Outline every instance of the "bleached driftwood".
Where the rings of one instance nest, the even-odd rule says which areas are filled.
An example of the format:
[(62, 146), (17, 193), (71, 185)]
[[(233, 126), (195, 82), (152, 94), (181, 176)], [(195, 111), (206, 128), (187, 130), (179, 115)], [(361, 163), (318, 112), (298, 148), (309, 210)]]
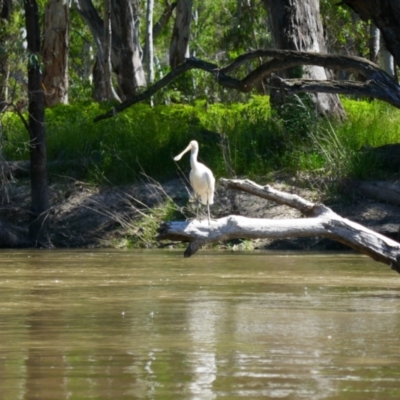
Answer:
[(313, 237), (312, 236), (329, 238), (342, 243), (359, 252), (368, 256), (377, 261), (387, 264), (393, 269), (400, 273), (400, 247), (399, 243), (350, 220), (343, 218), (324, 205), (311, 202), (297, 195), (284, 192), (275, 189), (268, 185), (261, 186), (249, 180), (242, 180), (220, 179), (221, 183), (232, 189), (243, 191), (272, 201), (292, 207), (300, 211), (307, 218), (291, 219), (267, 219), (251, 218), (233, 215), (215, 220), (209, 225), (207, 220), (178, 221), (164, 222), (159, 228), (158, 240), (170, 240), (190, 243), (183, 256), (189, 257), (206, 244), (214, 242), (243, 238), (253, 239), (262, 238)]

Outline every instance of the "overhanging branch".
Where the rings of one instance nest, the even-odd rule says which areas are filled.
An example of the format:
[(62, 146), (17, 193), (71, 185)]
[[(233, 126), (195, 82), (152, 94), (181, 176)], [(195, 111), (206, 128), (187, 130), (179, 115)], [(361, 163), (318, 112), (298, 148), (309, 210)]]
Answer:
[[(217, 65), (197, 58), (189, 58), (184, 62), (144, 92), (127, 100), (106, 113), (95, 118), (95, 122), (112, 117), (129, 107), (152, 96), (187, 71), (194, 69), (199, 69), (212, 74), (217, 83), (223, 87), (243, 92), (249, 92), (261, 81), (270, 77), (275, 72), (301, 65), (314, 65), (336, 70), (343, 70), (362, 75), (366, 78), (366, 82), (344, 81), (316, 81), (300, 79), (296, 80), (279, 80), (279, 87), (291, 93), (306, 92), (317, 92), (353, 94), (380, 99), (400, 108), (400, 87), (397, 82), (375, 64), (365, 59), (356, 57), (272, 49), (260, 49), (239, 56), (228, 66), (221, 68)], [(272, 58), (265, 62), (241, 79), (233, 77), (227, 74), (236, 70), (247, 62), (260, 57), (267, 57)], [(274, 76), (269, 84), (276, 85), (278, 81)]]
[(345, 81), (329, 80), (325, 81), (305, 79), (282, 79), (278, 76), (274, 76), (270, 80), (271, 87), (284, 91), (289, 94), (304, 93), (320, 93), (343, 94), (368, 97), (372, 97), (389, 103), (399, 108), (399, 97), (391, 91), (382, 90), (382, 86), (373, 80), (367, 80), (366, 82), (354, 81)]
[(144, 92), (125, 101), (117, 106), (113, 107), (110, 111), (95, 118), (94, 121), (95, 122), (113, 117), (127, 108), (133, 105), (149, 98), (173, 81), (179, 76), (186, 72), (194, 67), (187, 63), (183, 63), (173, 70), (163, 78), (157, 82), (147, 90)]

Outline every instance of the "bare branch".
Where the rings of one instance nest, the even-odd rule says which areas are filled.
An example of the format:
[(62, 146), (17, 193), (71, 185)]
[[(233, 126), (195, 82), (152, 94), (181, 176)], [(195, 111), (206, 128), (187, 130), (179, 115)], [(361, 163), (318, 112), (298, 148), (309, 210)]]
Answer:
[[(275, 72), (301, 65), (315, 65), (330, 69), (343, 70), (360, 74), (368, 80), (363, 83), (351, 81), (326, 81), (296, 80), (278, 81), (275, 76), (270, 83), (278, 84), (280, 88), (286, 90), (290, 93), (307, 92), (317, 92), (355, 94), (375, 98), (388, 102), (400, 109), (400, 87), (394, 79), (387, 74), (375, 64), (365, 59), (357, 57), (323, 54), (285, 50), (267, 49), (260, 49), (242, 55), (236, 58), (234, 62), (224, 68), (209, 62), (195, 58), (189, 58), (144, 92), (128, 100), (106, 113), (95, 118), (95, 122), (111, 117), (124, 110), (130, 106), (151, 97), (159, 90), (166, 86), (183, 73), (192, 69), (200, 69), (213, 75), (217, 83), (226, 88), (248, 93), (262, 80), (270, 77)], [(227, 74), (237, 69), (245, 63), (259, 57), (272, 57), (242, 79), (238, 79)]]
[(354, 56), (348, 56), (324, 54), (309, 52), (302, 52), (291, 50), (265, 49), (258, 49), (239, 56), (230, 64), (220, 71), (228, 73), (238, 68), (248, 61), (258, 58), (270, 57), (280, 62), (273, 65), (269, 69), (270, 73), (300, 65), (315, 65), (337, 70), (345, 70), (349, 72), (356, 72), (361, 74), (367, 78), (373, 78), (378, 73), (386, 73), (377, 66), (377, 65), (366, 59)]
[(325, 93), (346, 94), (359, 96), (372, 97), (389, 103), (399, 108), (400, 92), (400, 88), (394, 87), (393, 90), (384, 90), (385, 88), (380, 83), (373, 80), (367, 80), (366, 82), (354, 81), (339, 81), (333, 80), (325, 81), (305, 79), (287, 79), (285, 80), (277, 76), (275, 76), (269, 80), (271, 87), (282, 90), (289, 94), (304, 93), (304, 92), (313, 93)]
[(106, 113), (99, 116), (94, 119), (94, 122), (97, 122), (101, 120), (110, 118), (116, 115), (120, 112), (133, 105), (137, 103), (147, 99), (153, 96), (153, 95), (185, 72), (193, 68), (189, 63), (183, 63), (173, 70), (163, 78), (157, 82), (147, 90), (139, 95), (135, 96), (116, 106)]
[(166, 25), (167, 25), (172, 14), (177, 5), (177, 2), (170, 4), (167, 1), (163, 12), (161, 15), (160, 19), (154, 24), (153, 31), (153, 40), (156, 41), (156, 40)]

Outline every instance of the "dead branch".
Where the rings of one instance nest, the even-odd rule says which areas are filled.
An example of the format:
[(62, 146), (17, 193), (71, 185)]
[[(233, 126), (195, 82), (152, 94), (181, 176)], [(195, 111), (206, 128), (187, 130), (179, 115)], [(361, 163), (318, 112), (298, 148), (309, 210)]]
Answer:
[[(375, 64), (365, 59), (356, 57), (272, 49), (260, 49), (239, 56), (228, 66), (221, 68), (217, 65), (197, 58), (189, 58), (184, 62), (144, 92), (125, 101), (104, 114), (100, 115), (93, 120), (95, 122), (112, 117), (129, 107), (152, 96), (187, 71), (194, 69), (200, 69), (213, 75), (217, 83), (223, 87), (241, 92), (250, 92), (260, 81), (270, 78), (274, 72), (301, 65), (314, 65), (335, 70), (343, 70), (361, 75), (367, 80), (363, 83), (351, 81), (311, 81), (306, 79), (288, 80), (279, 79), (275, 77), (270, 83), (271, 87), (288, 91), (290, 93), (311, 92), (341, 93), (346, 94), (350, 93), (380, 99), (400, 108), (400, 87), (395, 80)], [(246, 63), (254, 59), (265, 57), (271, 58), (243, 78), (239, 79), (228, 75)]]
[(357, 190), (367, 197), (379, 200), (388, 203), (394, 204), (400, 207), (400, 186), (398, 183), (382, 182), (376, 181), (366, 182), (360, 181), (357, 186)]
[(196, 220), (181, 222), (175, 221), (163, 223), (159, 228), (158, 240), (188, 241), (189, 245), (184, 254), (188, 258), (206, 244), (216, 242), (242, 238), (255, 239), (270, 238), (274, 239), (292, 237), (311, 237), (315, 236), (333, 239), (377, 261), (387, 264), (393, 269), (400, 273), (400, 247), (399, 243), (350, 220), (343, 218), (322, 204), (316, 204), (298, 196), (277, 190), (268, 185), (261, 186), (249, 180), (221, 179), (221, 183), (232, 189), (244, 191), (278, 203), (287, 205), (300, 211), (309, 218), (275, 220), (271, 219), (258, 219), (232, 215), (213, 221), (210, 227), (207, 221), (200, 221)]
[(157, 82), (147, 90), (139, 95), (135, 96), (112, 108), (110, 111), (95, 118), (94, 121), (95, 122), (113, 117), (127, 108), (135, 104), (145, 100), (151, 97), (160, 90), (176, 79), (177, 77), (181, 75), (185, 72), (193, 68), (189, 63), (183, 63), (169, 73), (163, 78)]

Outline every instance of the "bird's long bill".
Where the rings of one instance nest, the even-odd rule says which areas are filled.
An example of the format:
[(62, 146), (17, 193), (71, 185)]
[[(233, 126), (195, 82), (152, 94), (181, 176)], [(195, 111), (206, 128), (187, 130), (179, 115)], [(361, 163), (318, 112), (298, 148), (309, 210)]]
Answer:
[(191, 150), (191, 145), (189, 144), (185, 150), (180, 153), (180, 154), (175, 157), (174, 156), (174, 161), (179, 161), (185, 153)]

